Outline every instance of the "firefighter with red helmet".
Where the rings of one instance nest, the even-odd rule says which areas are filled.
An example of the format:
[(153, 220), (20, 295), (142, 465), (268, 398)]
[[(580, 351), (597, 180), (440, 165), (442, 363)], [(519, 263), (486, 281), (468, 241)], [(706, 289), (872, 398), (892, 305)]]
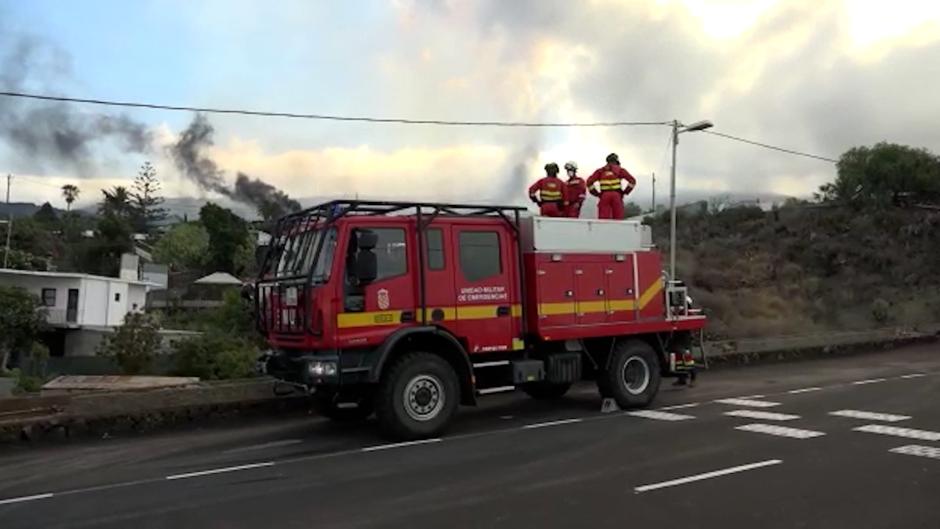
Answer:
[(544, 168), (547, 175), (534, 183), (529, 189), (529, 196), (532, 201), (539, 205), (541, 215), (551, 217), (559, 217), (564, 216), (564, 210), (563, 206), (564, 198), (564, 183), (558, 178), (559, 168), (557, 164), (553, 163), (548, 163)]
[[(628, 171), (621, 167), (618, 155), (613, 152), (606, 157), (606, 165), (596, 170), (588, 179), (586, 185), (591, 194), (598, 197), (598, 218), (622, 220), (624, 216), (624, 210), (623, 197), (629, 194), (636, 185), (636, 180)], [(597, 183), (599, 189), (595, 189), (594, 183)], [(625, 187), (620, 183), (625, 181)]]
[(568, 161), (564, 167), (568, 175), (568, 179), (565, 183), (565, 216), (573, 218), (577, 218), (580, 216), (581, 208), (586, 197), (587, 187), (585, 180), (577, 175), (578, 165), (573, 161)]

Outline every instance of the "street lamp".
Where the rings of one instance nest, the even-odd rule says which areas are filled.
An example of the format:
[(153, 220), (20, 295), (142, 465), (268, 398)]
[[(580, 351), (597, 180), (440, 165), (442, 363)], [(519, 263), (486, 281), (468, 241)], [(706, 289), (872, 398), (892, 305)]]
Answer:
[(670, 282), (677, 281), (676, 270), (676, 224), (677, 220), (676, 197), (676, 157), (679, 134), (686, 132), (692, 132), (701, 131), (713, 127), (713, 123), (708, 120), (697, 121), (689, 125), (683, 125), (677, 120), (673, 120), (672, 125), (672, 158), (670, 188), (670, 208), (671, 212), (670, 229)]

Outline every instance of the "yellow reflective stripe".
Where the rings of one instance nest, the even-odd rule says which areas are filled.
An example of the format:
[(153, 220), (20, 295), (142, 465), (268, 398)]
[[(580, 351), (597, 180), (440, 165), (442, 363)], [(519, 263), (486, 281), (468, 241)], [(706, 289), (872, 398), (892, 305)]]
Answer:
[(456, 307), (456, 319), (459, 320), (482, 319), (493, 318), (497, 317), (497, 305), (479, 305), (477, 306), (460, 306)]
[(555, 315), (570, 314), (575, 312), (575, 302), (562, 302), (560, 303), (547, 303), (539, 304), (539, 315)]
[(634, 310), (636, 305), (634, 300), (630, 299), (618, 299), (614, 300), (610, 300), (608, 306), (609, 310), (614, 311), (625, 311)]
[(562, 198), (562, 193), (559, 191), (544, 191), (544, 189), (541, 193), (541, 197), (543, 200), (558, 199)]
[(430, 322), (434, 322), (435, 321), (433, 317), (434, 312), (439, 311), (443, 311), (443, 318), (437, 321), (456, 320), (456, 307), (437, 307), (435, 308), (430, 308), (426, 310), (426, 320)]
[(512, 340), (511, 349), (514, 350), (521, 350), (525, 348), (525, 345), (523, 340), (518, 338), (513, 338)]
[(598, 301), (580, 301), (576, 303), (577, 312), (582, 314), (591, 313), (606, 312), (606, 307), (607, 303), (606, 300), (602, 300)]
[(514, 317), (520, 317), (522, 314), (522, 308), (521, 304), (514, 304), (511, 308), (511, 316)]
[(337, 327), (342, 328), (389, 325), (393, 325), (401, 323), (401, 315), (403, 311), (399, 310), (393, 311), (382, 311), (354, 313), (341, 313), (337, 315)]
[(639, 306), (641, 310), (653, 300), (657, 294), (661, 293), (663, 286), (661, 279), (657, 279), (654, 283), (643, 292), (639, 299)]

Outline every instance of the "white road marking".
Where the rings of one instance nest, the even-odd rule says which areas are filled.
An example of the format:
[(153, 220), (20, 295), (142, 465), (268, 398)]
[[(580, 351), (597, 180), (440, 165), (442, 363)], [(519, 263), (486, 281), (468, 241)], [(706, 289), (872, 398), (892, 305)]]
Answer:
[(676, 421), (694, 419), (694, 416), (686, 415), (653, 410), (640, 410), (638, 411), (628, 412), (627, 415), (657, 420), (672, 421)]
[(799, 394), (811, 392), (819, 391), (823, 389), (822, 387), (807, 387), (805, 388), (796, 389), (787, 391), (788, 394)]
[(940, 448), (927, 446), (915, 445), (908, 445), (896, 448), (889, 450), (892, 453), (925, 457), (933, 459), (940, 459)]
[(426, 439), (388, 444), (365, 447), (360, 450), (363, 452), (369, 452), (417, 445), (435, 443), (442, 441), (442, 438), (429, 438), (431, 439)]
[(724, 415), (736, 417), (740, 417), (759, 420), (784, 421), (799, 419), (799, 415), (786, 414), (754, 410), (733, 410), (735, 411), (725, 412)]
[(168, 480), (173, 480), (184, 479), (209, 475), (232, 472), (251, 469), (274, 466), (276, 462), (262, 462), (260, 463), (256, 463), (230, 467), (225, 467), (221, 468), (167, 476), (163, 479)]
[(737, 430), (752, 432), (799, 439), (807, 439), (826, 435), (823, 432), (786, 427), (768, 424), (755, 423), (736, 427)]
[(940, 433), (931, 431), (913, 429), (890, 426), (873, 424), (859, 427), (852, 429), (855, 431), (895, 436), (915, 439), (927, 441), (940, 441)]
[(514, 416), (512, 415), (505, 415), (498, 417), (503, 420), (509, 420), (514, 418)]
[(924, 373), (913, 373), (911, 374), (903, 375), (898, 378), (903, 379), (910, 379), (922, 377), (926, 376), (926, 374)]
[(780, 464), (784, 461), (777, 459), (773, 459), (760, 462), (704, 473), (668, 481), (635, 487), (635, 492), (640, 493), (649, 491), (708, 479), (751, 470), (774, 465)]
[(751, 395), (748, 395), (736, 397), (736, 398), (743, 399), (747, 400), (760, 399), (764, 398), (767, 395), (761, 394), (755, 394)]
[(717, 403), (736, 406), (755, 407), (762, 408), (778, 406), (781, 403), (766, 401), (745, 399), (741, 398), (730, 398), (726, 399), (722, 399), (714, 401)]
[(53, 497), (55, 495), (52, 493), (45, 493), (43, 494), (39, 494), (27, 496), (11, 498), (7, 499), (0, 500), (0, 505), (12, 504), (25, 502), (45, 499)]
[(896, 422), (910, 419), (910, 416), (890, 414), (884, 413), (870, 412), (858, 410), (840, 410), (838, 411), (830, 412), (829, 415), (873, 421), (888, 422)]
[(659, 408), (657, 409), (663, 411), (667, 410), (671, 410), (691, 408), (699, 406), (700, 403), (694, 402), (690, 403), (668, 406)]
[(566, 419), (546, 422), (530, 424), (526, 425), (521, 428), (525, 429), (533, 429), (552, 426), (559, 425), (575, 423), (581, 422), (584, 419), (580, 418), (573, 418), (569, 419)]
[(222, 452), (225, 453), (237, 453), (241, 452), (266, 449), (292, 445), (295, 444), (302, 443), (303, 439), (288, 439), (284, 440), (281, 440), (235, 448)]
[(872, 379), (868, 379), (851, 382), (852, 385), (863, 385), (867, 384), (878, 383), (886, 381), (888, 379), (882, 378), (876, 378)]

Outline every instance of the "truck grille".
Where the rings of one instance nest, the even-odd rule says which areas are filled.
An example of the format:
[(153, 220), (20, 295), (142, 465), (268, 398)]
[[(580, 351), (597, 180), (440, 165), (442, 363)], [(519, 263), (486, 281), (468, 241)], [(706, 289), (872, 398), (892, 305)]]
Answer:
[(305, 283), (275, 283), (271, 284), (258, 284), (256, 295), (258, 325), (264, 333), (295, 334), (301, 334), (305, 332), (308, 323), (307, 312), (307, 307), (309, 303), (309, 294)]

